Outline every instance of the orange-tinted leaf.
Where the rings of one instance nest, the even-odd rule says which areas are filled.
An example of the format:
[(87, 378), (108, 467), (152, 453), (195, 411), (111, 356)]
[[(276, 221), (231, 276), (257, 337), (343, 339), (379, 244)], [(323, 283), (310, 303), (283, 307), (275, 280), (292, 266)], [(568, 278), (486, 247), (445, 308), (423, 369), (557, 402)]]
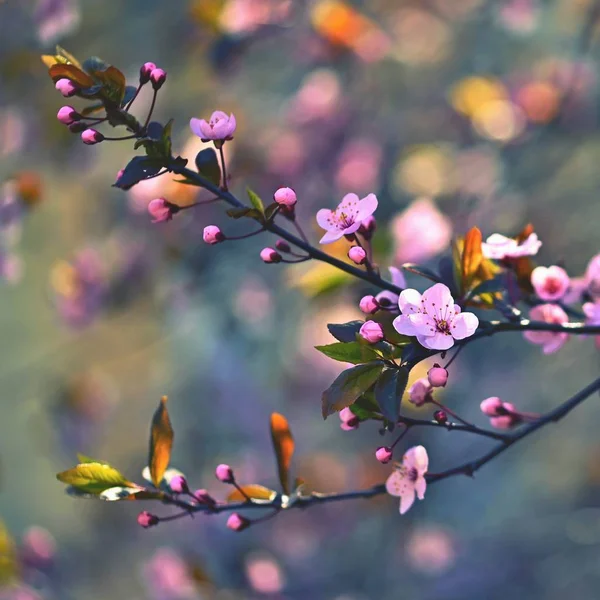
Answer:
[(107, 94), (110, 99), (120, 104), (121, 101), (125, 93), (126, 83), (126, 79), (124, 75), (120, 70), (113, 66), (110, 66), (104, 70), (97, 70), (92, 72), (93, 76), (101, 82), (105, 87), (105, 94)]
[(167, 396), (163, 396), (152, 420), (150, 441), (149, 458), (148, 462), (152, 481), (155, 486), (158, 487), (169, 464), (174, 435), (166, 406)]
[(240, 502), (246, 500), (246, 496), (252, 498), (250, 499), (271, 501), (277, 494), (277, 492), (258, 484), (249, 484), (251, 485), (240, 486), (243, 491), (247, 496), (237, 489), (231, 492), (227, 497), (227, 502)]
[(93, 86), (96, 82), (91, 77), (75, 65), (67, 64), (55, 64), (49, 68), (49, 73), (54, 82), (55, 82), (62, 78), (66, 78), (83, 88), (88, 88)]
[(462, 292), (469, 290), (483, 259), (482, 250), (482, 236), (481, 232), (477, 227), (473, 227), (466, 235), (464, 239), (461, 264), (462, 280)]
[(282, 415), (278, 413), (272, 413), (271, 418), (270, 425), (272, 440), (277, 462), (279, 479), (283, 490), (285, 494), (289, 494), (289, 470), (294, 449), (294, 442), (287, 419)]
[(41, 58), (42, 62), (49, 68), (57, 64), (61, 64), (61, 62), (57, 56), (51, 55), (42, 55)]
[(523, 229), (516, 237), (516, 242), (520, 243), (524, 242), (533, 232), (534, 234), (534, 229), (533, 225), (529, 222)]

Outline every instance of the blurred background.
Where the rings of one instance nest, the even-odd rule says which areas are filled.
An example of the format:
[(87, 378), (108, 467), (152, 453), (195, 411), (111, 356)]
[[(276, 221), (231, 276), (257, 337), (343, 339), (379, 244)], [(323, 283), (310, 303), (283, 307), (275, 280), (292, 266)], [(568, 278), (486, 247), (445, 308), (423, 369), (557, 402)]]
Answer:
[[(374, 449), (384, 443), (373, 423), (346, 434), (335, 417), (322, 421), (319, 396), (343, 367), (314, 351), (314, 345), (332, 341), (324, 325), (359, 318), (358, 298), (375, 290), (349, 282), (322, 265), (264, 265), (257, 255), (270, 236), (212, 247), (202, 243), (202, 227), (216, 223), (233, 236), (246, 226), (227, 219), (220, 204), (183, 212), (171, 223), (152, 225), (145, 207), (158, 195), (179, 203), (193, 202), (195, 191), (159, 177), (124, 192), (110, 186), (134, 152), (130, 141), (85, 147), (54, 115), (63, 103), (39, 58), (59, 44), (82, 60), (95, 54), (121, 69), (133, 85), (142, 62), (152, 61), (169, 72), (154, 117), (163, 122), (174, 117), (174, 148), (191, 160), (204, 145), (189, 132), (188, 121), (219, 109), (236, 114), (239, 131), (226, 148), (232, 189), (242, 195), (247, 184), (267, 199), (283, 184), (298, 193), (298, 217), (315, 244), (321, 237), (313, 216), (319, 207), (333, 208), (346, 192), (379, 195), (377, 250), (382, 267), (412, 261), (435, 266), (452, 238), (476, 224), (485, 233), (515, 234), (531, 221), (543, 242), (539, 264), (563, 264), (571, 275), (580, 275), (599, 248), (598, 21), (599, 4), (593, 0), (176, 0), (0, 0), (0, 403), (0, 575), (6, 600), (51, 600), (249, 598), (365, 600), (404, 599), (596, 599), (600, 582), (600, 450), (595, 399), (484, 468), (474, 480), (454, 477), (428, 489), (426, 500), (400, 518), (396, 499), (380, 497), (294, 511), (238, 534), (227, 530), (224, 515), (182, 520), (145, 531), (136, 524), (138, 503), (106, 503), (69, 498), (54, 474), (75, 464), (77, 451), (111, 462), (135, 481), (146, 463), (149, 421), (161, 395), (167, 394), (176, 437), (172, 461), (191, 482), (223, 499), (229, 490), (213, 478), (215, 464), (230, 462), (241, 482), (277, 486), (267, 420), (273, 410), (286, 414), (297, 441), (293, 472), (318, 491), (339, 491), (381, 483), (390, 471), (374, 459)], [(599, 361), (591, 339), (574, 339), (550, 358), (513, 333), (469, 345), (454, 364), (442, 401), (481, 426), (480, 400), (494, 395), (532, 412), (548, 410), (597, 377)], [(412, 431), (405, 445), (426, 444), (433, 473), (485, 452), (488, 442), (466, 434)], [(134, 112), (144, 118), (150, 98), (142, 93)], [(412, 407), (410, 415), (429, 418), (432, 409)], [(345, 256), (344, 244), (330, 250)], [(409, 279), (422, 290), (425, 280)]]

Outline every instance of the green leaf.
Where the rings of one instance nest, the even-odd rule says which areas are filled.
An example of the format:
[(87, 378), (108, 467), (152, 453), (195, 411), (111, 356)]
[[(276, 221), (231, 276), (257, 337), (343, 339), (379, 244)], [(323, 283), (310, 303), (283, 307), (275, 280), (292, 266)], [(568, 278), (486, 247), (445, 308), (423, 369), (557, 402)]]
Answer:
[(383, 361), (375, 361), (373, 362), (356, 366), (346, 370), (341, 373), (327, 390), (323, 392), (322, 399), (322, 413), (324, 420), (328, 416), (352, 404), (366, 391), (376, 382), (384, 366)]
[(145, 156), (136, 156), (127, 165), (113, 186), (124, 189), (128, 189), (140, 181), (156, 175), (164, 165), (164, 160)]
[(251, 204), (253, 208), (259, 211), (261, 215), (264, 215), (265, 211), (263, 202), (259, 196), (249, 188), (247, 188), (247, 194)]
[(327, 327), (332, 336), (341, 342), (354, 342), (356, 339), (356, 335), (364, 323), (365, 322), (357, 320), (342, 324), (328, 324)]
[(400, 411), (401, 400), (407, 384), (409, 375), (409, 370), (403, 367), (398, 368), (384, 368), (375, 386), (375, 398), (383, 416), (394, 424), (397, 421)]
[(241, 208), (231, 208), (226, 211), (227, 215), (234, 219), (238, 219), (246, 217), (261, 221), (262, 221), (262, 214), (257, 209), (246, 207)]
[(213, 148), (208, 148), (198, 152), (195, 161), (198, 173), (217, 186), (220, 184), (222, 176), (217, 154)]
[(478, 285), (469, 293), (468, 298), (479, 296), (486, 294), (492, 294), (504, 291), (506, 288), (506, 282), (503, 276), (500, 276), (495, 278), (484, 281)]
[(164, 127), (162, 131), (161, 138), (161, 148), (163, 152), (163, 156), (170, 158), (172, 149), (172, 131), (173, 119), (170, 119)]
[(315, 346), (316, 349), (328, 357), (341, 362), (356, 364), (366, 363), (380, 358), (373, 346), (362, 344), (357, 341), (353, 342), (339, 342), (327, 345)]
[(358, 417), (360, 421), (365, 421), (373, 419), (381, 420), (380, 413), (380, 409), (375, 399), (375, 395), (373, 390), (369, 390), (362, 395), (350, 406), (350, 410)]
[(80, 453), (77, 453), (77, 458), (80, 464), (93, 463), (101, 464), (107, 466), (112, 466), (107, 462), (99, 460), (97, 460), (87, 456)]
[(280, 206), (278, 203), (274, 202), (273, 203), (266, 207), (265, 212), (264, 210), (265, 218), (268, 222), (269, 221), (273, 219)]
[(441, 279), (439, 275), (433, 271), (425, 267), (411, 263), (406, 263), (402, 265), (402, 269), (413, 273), (426, 278), (437, 283), (441, 283)]
[(148, 462), (152, 481), (155, 487), (159, 487), (164, 474), (169, 464), (174, 435), (170, 421), (166, 405), (167, 401), (167, 396), (163, 396), (157, 409), (154, 414), (152, 421), (150, 439), (149, 458)]
[(117, 469), (106, 464), (91, 462), (78, 464), (78, 465), (66, 471), (60, 473), (56, 476), (58, 480), (74, 487), (77, 491), (97, 495), (107, 489), (114, 487), (119, 487), (131, 485), (127, 480)]

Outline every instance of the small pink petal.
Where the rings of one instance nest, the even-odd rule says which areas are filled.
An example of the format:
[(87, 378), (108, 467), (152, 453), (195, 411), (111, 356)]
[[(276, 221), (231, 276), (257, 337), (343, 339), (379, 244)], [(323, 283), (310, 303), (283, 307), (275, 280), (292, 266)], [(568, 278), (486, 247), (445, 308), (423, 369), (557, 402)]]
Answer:
[(320, 209), (316, 215), (316, 219), (319, 226), (327, 231), (335, 229), (338, 230), (337, 226), (331, 224), (335, 223), (333, 213), (330, 209)]
[(427, 485), (426, 481), (424, 477), (419, 477), (415, 483), (415, 489), (417, 496), (419, 500), (423, 500), (424, 498)]
[(421, 307), (421, 301), (422, 297), (420, 293), (416, 290), (412, 289), (404, 289), (399, 296), (398, 303), (400, 310), (404, 313), (413, 313), (418, 311)]
[(357, 218), (358, 220), (362, 221), (374, 213), (378, 206), (378, 201), (376, 195), (371, 193), (361, 200), (359, 204), (359, 208)]
[(468, 312), (467, 312), (456, 315), (451, 322), (451, 334), (454, 339), (461, 340), (474, 334), (479, 324), (479, 320), (475, 314)]
[(415, 500), (415, 490), (414, 486), (409, 487), (401, 497), (400, 504), (400, 514), (402, 515), (406, 513), (412, 506)]
[(416, 468), (419, 474), (422, 475), (426, 473), (428, 469), (428, 464), (429, 464), (427, 451), (424, 446), (420, 445), (411, 448), (406, 452), (403, 458), (403, 465), (409, 469)]
[(418, 335), (408, 315), (401, 314), (393, 320), (393, 325), (396, 331), (402, 335), (413, 336)]
[(454, 301), (448, 287), (441, 283), (436, 283), (424, 292), (422, 299), (424, 307), (428, 315), (442, 319), (446, 319), (448, 308), (454, 306)]
[(334, 242), (338, 240), (342, 237), (343, 237), (344, 233), (343, 231), (339, 231), (335, 230), (337, 231), (329, 231), (321, 238), (320, 243), (322, 244), (326, 244)]

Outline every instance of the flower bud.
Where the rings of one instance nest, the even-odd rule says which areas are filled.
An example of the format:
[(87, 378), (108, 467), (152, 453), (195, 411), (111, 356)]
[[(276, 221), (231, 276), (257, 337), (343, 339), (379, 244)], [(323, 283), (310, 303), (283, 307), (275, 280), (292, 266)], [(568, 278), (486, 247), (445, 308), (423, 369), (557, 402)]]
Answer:
[(448, 416), (445, 410), (438, 410), (434, 412), (433, 417), (434, 420), (441, 425), (445, 425), (448, 421)]
[(175, 475), (169, 482), (169, 488), (175, 493), (187, 493), (189, 490), (187, 482), (185, 478), (181, 475)]
[(266, 264), (273, 263), (279, 263), (282, 259), (281, 255), (272, 248), (268, 247), (263, 249), (260, 253), (260, 257)]
[(213, 245), (217, 244), (225, 240), (225, 237), (218, 226), (210, 225), (205, 227), (203, 231), (203, 238), (204, 242), (208, 244)]
[(103, 141), (104, 137), (101, 133), (93, 129), (89, 128), (82, 131), (81, 138), (84, 143), (88, 145), (93, 145)]
[(349, 407), (345, 407), (338, 413), (341, 421), (340, 427), (345, 431), (349, 431), (358, 428), (360, 422), (358, 417), (353, 413)]
[(427, 374), (428, 380), (432, 387), (445, 387), (448, 379), (448, 371), (444, 368), (439, 365), (440, 364), (435, 363), (433, 367), (429, 370)]
[(295, 192), (292, 188), (287, 187), (283, 188), (279, 188), (274, 194), (274, 200), (277, 204), (292, 208), (297, 202), (297, 197)]
[(386, 464), (390, 462), (393, 456), (393, 452), (391, 448), (387, 447), (380, 447), (376, 450), (375, 454), (378, 461), (383, 464)]
[(481, 402), (480, 407), (481, 411), (488, 416), (493, 417), (500, 415), (502, 410), (503, 404), (499, 397), (490, 397)]
[(21, 562), (25, 565), (40, 570), (48, 569), (52, 566), (56, 552), (56, 543), (53, 537), (47, 530), (37, 526), (32, 526), (23, 535), (20, 553)]
[(57, 114), (57, 119), (62, 123), (66, 125), (70, 125), (76, 121), (80, 120), (80, 116), (72, 106), (67, 105), (60, 108)]
[(277, 240), (277, 241), (275, 245), (276, 249), (284, 253), (288, 253), (292, 250), (290, 246), (286, 241), (282, 240)]
[(71, 97), (76, 94), (78, 89), (74, 83), (70, 80), (66, 78), (61, 78), (56, 82), (55, 87), (64, 97)]
[(138, 514), (137, 521), (140, 526), (144, 528), (148, 528), (156, 525), (159, 523), (159, 519), (156, 515), (152, 514), (147, 511), (143, 511)]
[(354, 246), (348, 251), (348, 256), (355, 264), (360, 265), (365, 263), (366, 257), (366, 252), (362, 247), (358, 246)]
[(177, 212), (178, 207), (173, 205), (163, 198), (159, 198), (151, 200), (147, 207), (148, 211), (153, 218), (151, 223), (158, 223), (171, 220), (173, 215)]
[(140, 69), (140, 73), (139, 78), (140, 84), (146, 84), (150, 79), (151, 72), (156, 69), (156, 65), (151, 62), (145, 62)]
[(359, 307), (362, 312), (366, 314), (374, 314), (379, 308), (379, 303), (376, 298), (372, 295), (367, 295), (360, 300)]
[(378, 323), (374, 321), (370, 320), (364, 323), (361, 327), (359, 331), (359, 335), (368, 342), (372, 344), (380, 342), (384, 339), (384, 335), (382, 326)]
[(215, 474), (216, 476), (221, 482), (230, 484), (234, 482), (234, 477), (233, 472), (230, 466), (225, 464), (220, 464), (216, 467)]
[(210, 507), (214, 507), (216, 504), (216, 500), (210, 495), (206, 489), (197, 489), (193, 494), (194, 497), (199, 503), (204, 504)]
[(409, 401), (417, 406), (421, 406), (430, 401), (432, 387), (427, 378), (420, 378), (409, 388)]
[(168, 74), (164, 70), (159, 68), (156, 68), (151, 71), (150, 76), (150, 80), (152, 84), (153, 89), (157, 91), (160, 89), (166, 80)]
[(241, 531), (246, 528), (250, 525), (250, 521), (244, 517), (237, 513), (233, 513), (228, 517), (227, 524), (228, 528), (234, 531)]

